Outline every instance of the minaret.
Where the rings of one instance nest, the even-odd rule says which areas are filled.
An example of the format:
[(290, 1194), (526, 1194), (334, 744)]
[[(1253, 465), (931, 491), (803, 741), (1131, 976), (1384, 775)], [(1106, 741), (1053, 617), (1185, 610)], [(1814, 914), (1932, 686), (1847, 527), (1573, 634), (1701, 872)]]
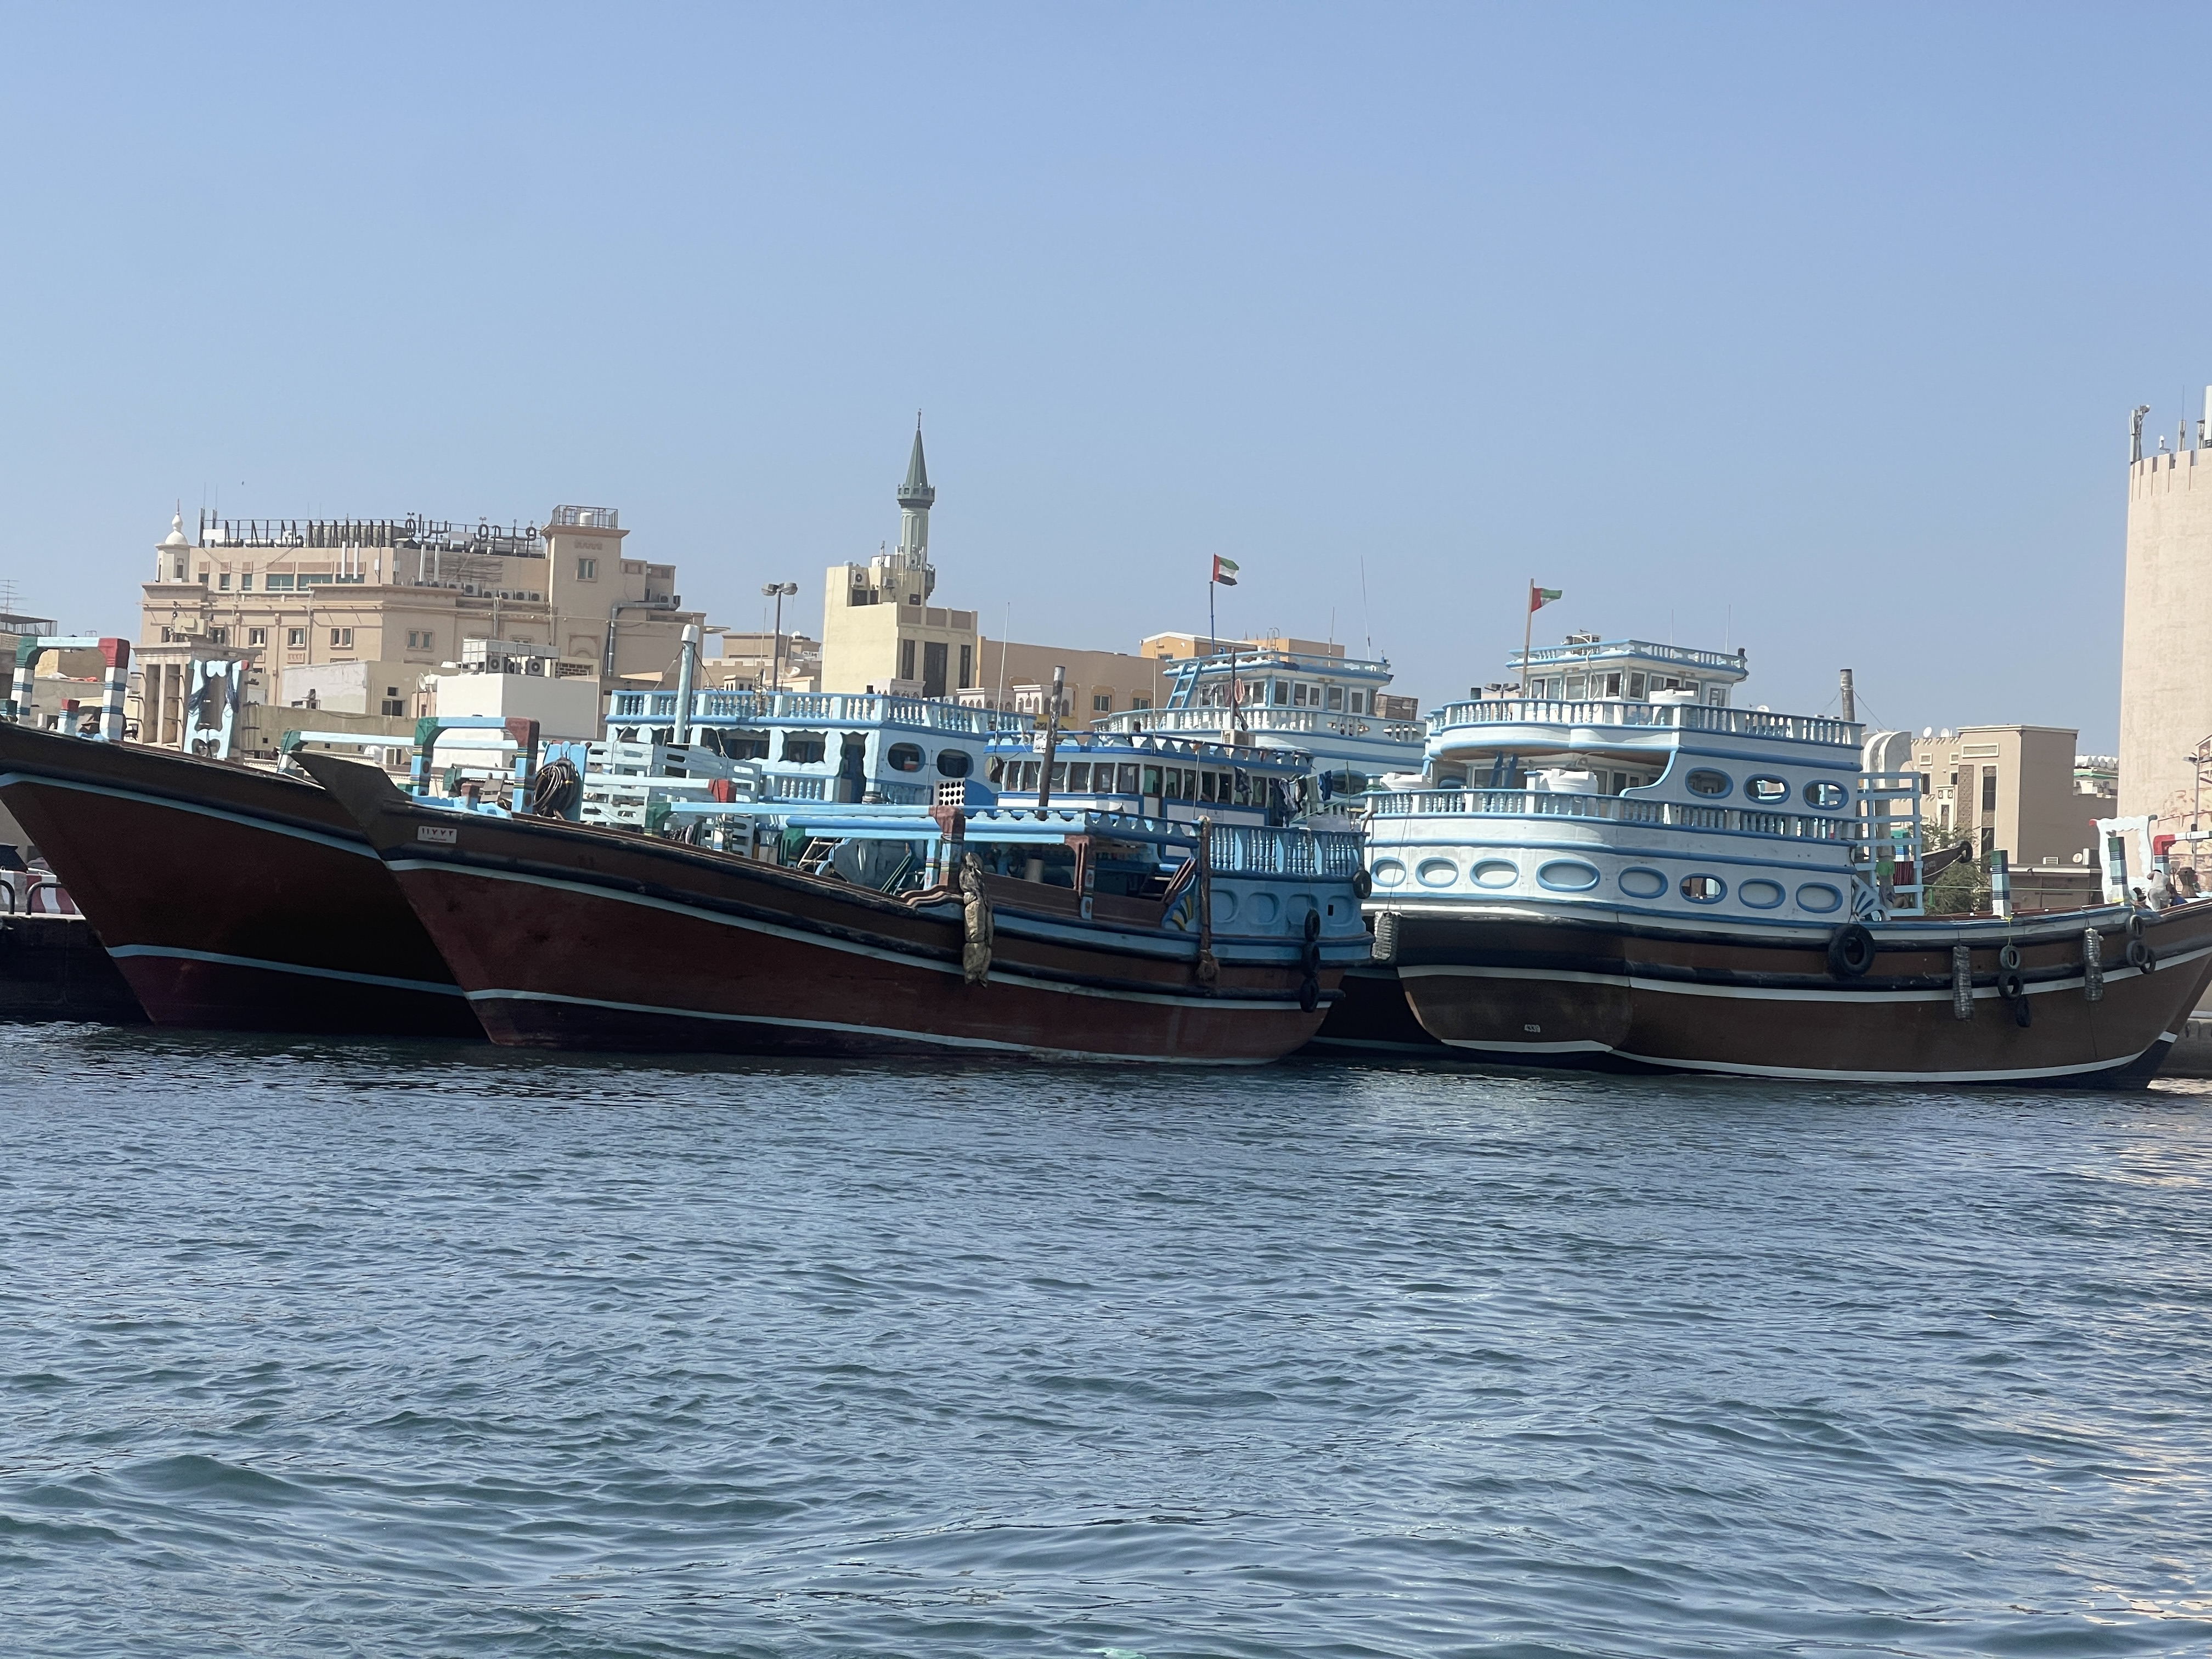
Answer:
[(168, 535), (158, 544), (155, 581), (185, 581), (191, 545), (182, 531), (180, 504)]
[(927, 568), (928, 516), (937, 494), (927, 481), (920, 412), (906, 478), (896, 495), (902, 512), (901, 563), (913, 568)]

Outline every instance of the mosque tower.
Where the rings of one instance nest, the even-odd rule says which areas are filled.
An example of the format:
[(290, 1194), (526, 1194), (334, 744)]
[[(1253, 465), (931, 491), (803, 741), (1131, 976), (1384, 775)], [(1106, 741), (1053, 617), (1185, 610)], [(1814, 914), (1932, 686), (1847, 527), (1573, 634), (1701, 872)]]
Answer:
[(936, 493), (927, 479), (920, 412), (906, 477), (896, 496), (902, 513), (900, 562), (910, 568), (927, 568), (928, 519)]

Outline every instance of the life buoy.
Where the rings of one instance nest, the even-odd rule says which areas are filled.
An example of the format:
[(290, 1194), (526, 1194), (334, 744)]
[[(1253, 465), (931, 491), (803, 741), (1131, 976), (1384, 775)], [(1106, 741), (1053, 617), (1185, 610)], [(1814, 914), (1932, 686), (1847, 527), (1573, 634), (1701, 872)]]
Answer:
[(2155, 954), (2142, 939), (2137, 936), (2130, 939), (2126, 950), (2126, 957), (2130, 966), (2140, 971), (2154, 971), (2155, 963)]
[(1373, 886), (1371, 876), (1364, 866), (1354, 874), (1352, 884), (1355, 898), (1363, 902), (1371, 896)]
[(2008, 943), (2001, 948), (1999, 954), (1999, 966), (2007, 970), (2018, 970), (2022, 963), (2019, 949), (2014, 944)]
[(1997, 978), (1996, 988), (2000, 995), (2008, 1002), (2017, 1002), (2025, 999), (2026, 989), (2023, 977), (2017, 969), (2008, 968), (2001, 971)]
[(1838, 927), (1831, 936), (1826, 952), (1829, 969), (1832, 975), (1840, 979), (1855, 979), (1866, 975), (1875, 960), (1875, 948), (1871, 933), (1863, 926), (1853, 922)]

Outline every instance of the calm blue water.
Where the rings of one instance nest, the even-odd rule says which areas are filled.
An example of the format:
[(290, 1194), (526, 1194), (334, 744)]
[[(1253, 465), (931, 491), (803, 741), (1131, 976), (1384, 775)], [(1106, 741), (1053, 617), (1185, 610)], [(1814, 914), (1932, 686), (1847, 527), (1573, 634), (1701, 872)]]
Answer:
[(0, 1648), (21, 1654), (963, 1655), (2146, 1654), (2212, 1645), (2212, 1097), (1942, 1095), (1325, 1068), (1176, 1077), (1103, 1070), (625, 1066), (442, 1048), (218, 1040), (52, 1028), (0, 1030), (8, 1131), (0, 1207)]

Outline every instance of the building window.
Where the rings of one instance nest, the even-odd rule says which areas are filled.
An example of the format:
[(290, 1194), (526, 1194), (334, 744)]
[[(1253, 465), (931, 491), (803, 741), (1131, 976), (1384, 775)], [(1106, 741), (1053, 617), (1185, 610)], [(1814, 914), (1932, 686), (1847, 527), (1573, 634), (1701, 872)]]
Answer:
[(915, 678), (915, 641), (910, 638), (901, 640), (899, 647), (897, 678), (910, 681)]
[(1994, 768), (1984, 769), (1981, 785), (1981, 807), (1984, 813), (1994, 813), (1997, 805), (1997, 773)]
[(1110, 713), (1112, 707), (1112, 697), (1110, 694), (1098, 694), (1092, 697), (1092, 708), (1095, 713)]
[(1149, 710), (1152, 706), (1150, 697), (1144, 696), (1133, 696), (1130, 701), (1131, 710)]
[(1986, 859), (1994, 849), (1994, 828), (1984, 828), (1981, 832), (1980, 846), (1982, 857)]
[(229, 591), (231, 586), (231, 576), (229, 573), (224, 572), (218, 576), (217, 582), (217, 591), (226, 592)]
[(400, 697), (397, 687), (388, 687), (382, 700), (380, 711), (383, 715), (388, 717), (404, 717), (406, 712), (404, 700)]
[(265, 579), (264, 586), (267, 591), (291, 590), (295, 587), (295, 577), (293, 574), (269, 574)]
[(973, 647), (963, 643), (959, 649), (959, 671), (957, 684), (958, 689), (968, 689), (973, 684), (972, 668)]
[(225, 627), (214, 627), (209, 630), (209, 640), (210, 644), (216, 646), (228, 646), (229, 630)]
[(334, 647), (349, 647), (354, 644), (353, 631), (350, 628), (332, 628), (330, 631), (330, 644)]
[(254, 579), (252, 572), (248, 571), (240, 575), (240, 588), (241, 592), (252, 592)]
[(596, 580), (598, 560), (592, 557), (579, 557), (577, 561), (577, 580), (587, 581)]
[(307, 641), (307, 630), (304, 628), (291, 628), (287, 630), (287, 647), (297, 648), (305, 647)]
[(247, 643), (251, 646), (264, 646), (267, 642), (267, 629), (264, 628), (254, 628), (248, 630)]
[(946, 678), (948, 645), (942, 641), (928, 641), (924, 644), (922, 653), (923, 671), (923, 696), (939, 699), (947, 694)]

